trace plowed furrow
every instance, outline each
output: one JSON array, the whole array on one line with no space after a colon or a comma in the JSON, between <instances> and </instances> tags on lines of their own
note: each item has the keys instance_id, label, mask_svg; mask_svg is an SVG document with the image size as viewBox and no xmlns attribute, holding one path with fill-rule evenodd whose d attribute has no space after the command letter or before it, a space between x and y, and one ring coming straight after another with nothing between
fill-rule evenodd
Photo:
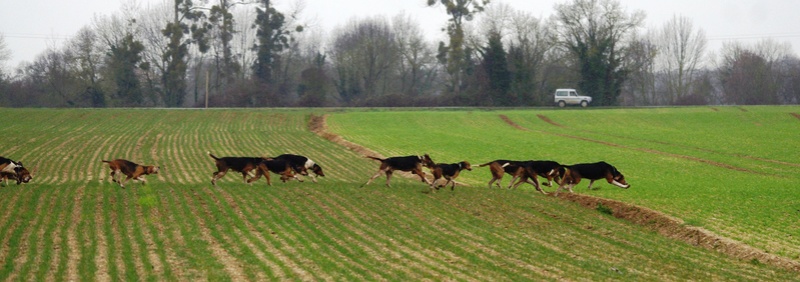
<instances>
[{"instance_id":1,"label":"plowed furrow","mask_svg":"<svg viewBox=\"0 0 800 282\"><path fill-rule=\"evenodd\" d=\"M234 280L241 280L246 278L245 270L242 267L242 262L237 259L236 256L232 255L223 244L226 238L217 238L213 235L214 231L209 226L207 220L210 216L211 212L208 207L208 204L203 201L197 191L192 191L183 199L187 200L187 205L193 218L197 219L197 223L200 230L195 236L197 236L208 244L208 249L217 261L222 264L223 268L229 277Z\"/></svg>"},{"instance_id":2,"label":"plowed furrow","mask_svg":"<svg viewBox=\"0 0 800 282\"><path fill-rule=\"evenodd\" d=\"M94 264L96 267L95 277L93 279L100 281L111 281L113 277L110 274L113 270L116 274L116 265L114 265L114 255L111 251L114 247L114 242L109 239L113 236L109 231L113 223L108 219L110 216L106 208L110 204L107 196L97 195L101 199L96 202L94 209L95 214L94 222L95 226L91 227L95 229L96 235L95 240L86 243L90 244L94 243L96 246L96 251L94 255Z\"/></svg>"},{"instance_id":3,"label":"plowed furrow","mask_svg":"<svg viewBox=\"0 0 800 282\"><path fill-rule=\"evenodd\" d=\"M300 277L304 280L313 279L320 279L328 275L323 273L315 273L312 268L317 264L304 254L309 252L303 249L311 247L303 244L303 242L309 240L304 237L315 232L312 230L298 230L304 227L303 222L305 219L295 212L291 206L286 204L283 200L275 197L268 197L272 201L265 204L269 206L277 208L276 213L277 218L286 218L283 220L274 223L278 225L275 230L281 230L284 232L277 235L286 240L286 245L282 247L287 256L290 256L294 262L295 267L291 269L296 277Z\"/></svg>"},{"instance_id":4,"label":"plowed furrow","mask_svg":"<svg viewBox=\"0 0 800 282\"><path fill-rule=\"evenodd\" d=\"M177 278L198 279L202 277L208 280L204 275L198 261L211 256L210 252L204 248L200 248L196 234L200 232L196 220L191 219L191 215L185 199L187 191L181 188L177 189L171 187L161 191L160 196L161 201L160 210L164 211L169 215L161 217L161 222L159 230L166 236L165 245L172 246L170 260L170 269L175 269Z\"/></svg>"},{"instance_id":5,"label":"plowed furrow","mask_svg":"<svg viewBox=\"0 0 800 282\"><path fill-rule=\"evenodd\" d=\"M81 186L76 188L73 198L71 200L72 206L69 217L65 218L69 227L67 230L65 240L67 245L66 252L66 266L66 270L64 276L59 276L69 281L78 281L78 262L82 260L80 244L78 233L78 228L82 220L81 217L81 210L84 203L83 199L85 195L85 186Z\"/></svg>"},{"instance_id":6,"label":"plowed furrow","mask_svg":"<svg viewBox=\"0 0 800 282\"><path fill-rule=\"evenodd\" d=\"M439 277L444 273L453 273L441 262L440 258L428 256L424 253L425 248L421 247L411 240L407 239L401 240L389 237L381 232L375 231L371 223L364 220L374 216L363 213L362 208L352 206L350 207L340 207L336 208L348 219L342 222L348 229L356 231L356 234L363 239L357 241L371 241L373 245L383 247L378 249L377 258L391 259L385 262L397 270L402 272L409 277L420 279L424 277ZM402 234L406 230L399 230L401 222L406 222L404 212L402 211L392 211L392 217L397 221L388 228L395 229L389 232L391 234L395 233ZM334 201L329 201L328 204L335 205L350 202L335 195L330 195L339 198ZM461 278L467 280L472 280L467 276Z\"/></svg>"},{"instance_id":7,"label":"plowed furrow","mask_svg":"<svg viewBox=\"0 0 800 282\"><path fill-rule=\"evenodd\" d=\"M257 257L264 266L263 271L270 275L269 279L273 280L276 279L280 280L287 279L285 270L296 266L286 266L294 263L288 258L283 256L280 250L269 240L262 235L270 233L267 230L257 224L258 221L253 219L262 211L253 210L247 200L243 199L236 199L224 189L216 189L217 194L224 199L233 212L228 215L236 218L237 225L241 225L237 229L237 238L245 238L243 242ZM260 272L259 280L267 279Z\"/></svg>"},{"instance_id":8,"label":"plowed furrow","mask_svg":"<svg viewBox=\"0 0 800 282\"><path fill-rule=\"evenodd\" d=\"M16 246L16 250L12 250L8 259L13 261L14 270L7 279L11 281L19 279L21 280L30 279L28 276L33 270L37 257L41 251L41 244L39 232L44 230L43 224L48 216L44 216L30 217L24 216L20 219L30 218L31 221L26 222L15 231L11 240L17 242ZM31 206L35 206L34 211L44 211L46 214L52 210L52 202L48 198L52 194L52 190L45 190L44 192L38 191L30 194L31 197L28 203ZM18 275L24 275L20 278ZM8 260L5 265L8 265Z\"/></svg>"},{"instance_id":9,"label":"plowed furrow","mask_svg":"<svg viewBox=\"0 0 800 282\"><path fill-rule=\"evenodd\" d=\"M37 237L41 246L42 254L38 256L35 262L35 276L34 280L40 281L44 280L47 275L54 272L65 264L61 264L61 259L65 257L59 254L68 251L63 248L66 244L63 242L66 226L73 224L68 221L72 207L72 202L69 200L73 197L71 192L60 191L59 193L54 193L49 201L51 206L48 216L45 220Z\"/></svg>"}]
</instances>

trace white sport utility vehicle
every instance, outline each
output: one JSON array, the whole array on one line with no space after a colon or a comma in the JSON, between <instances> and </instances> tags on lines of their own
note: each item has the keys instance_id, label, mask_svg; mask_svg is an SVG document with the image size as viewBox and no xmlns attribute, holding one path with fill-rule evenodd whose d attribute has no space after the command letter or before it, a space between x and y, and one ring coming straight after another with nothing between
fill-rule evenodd
<instances>
[{"instance_id":1,"label":"white sport utility vehicle","mask_svg":"<svg viewBox=\"0 0 800 282\"><path fill-rule=\"evenodd\" d=\"M554 96L554 102L560 107L564 107L567 105L580 105L583 107L587 107L590 102L592 101L592 97L586 96L582 96L578 95L575 89L557 89Z\"/></svg>"}]
</instances>

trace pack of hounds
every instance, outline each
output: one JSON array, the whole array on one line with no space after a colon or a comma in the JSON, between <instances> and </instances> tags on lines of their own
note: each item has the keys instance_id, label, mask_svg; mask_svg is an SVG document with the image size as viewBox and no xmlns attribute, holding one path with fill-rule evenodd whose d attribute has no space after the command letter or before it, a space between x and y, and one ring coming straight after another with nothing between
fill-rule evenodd
<instances>
[{"instance_id":1,"label":"pack of hounds","mask_svg":"<svg viewBox=\"0 0 800 282\"><path fill-rule=\"evenodd\" d=\"M481 167L488 166L492 176L487 186L491 189L493 184L501 188L500 181L506 173L512 177L507 188L515 188L524 183L532 184L538 192L545 194L539 182L538 177L545 178L548 182L541 184L552 188L554 181L559 185L556 194L566 188L569 192L584 178L590 181L588 188L590 189L596 180L604 179L609 183L624 189L630 188L623 175L613 166L603 161L570 165L560 164L554 161L542 160L515 161L511 160L496 160L476 166ZM298 175L310 177L316 183L316 176L325 176L321 166L306 156L291 154L283 154L276 157L218 157L209 152L209 156L214 160L217 171L213 172L211 182L215 187L218 180L231 170L241 173L243 182L252 183L264 176L269 186L272 184L270 174L277 174L283 182L293 179L303 181ZM361 187L369 184L381 175L386 175L386 186L390 186L390 182L394 171L403 171L418 175L422 181L429 185L431 192L450 185L453 192L456 185L455 180L463 170L472 171L472 165L466 161L448 164L434 162L428 154L418 156L403 156L384 158L368 156L366 157L380 162L379 170ZM160 168L153 165L142 165L123 159L101 160L109 165L111 180L124 188L125 183L132 179L145 183L145 175L157 174ZM0 156L0 181L7 184L9 180L16 180L17 184L29 182L34 176L22 163ZM432 181L426 177L423 167L427 167L433 176ZM446 182L440 185L435 184L443 178ZM256 175L250 175L254 170Z\"/></svg>"}]
</instances>

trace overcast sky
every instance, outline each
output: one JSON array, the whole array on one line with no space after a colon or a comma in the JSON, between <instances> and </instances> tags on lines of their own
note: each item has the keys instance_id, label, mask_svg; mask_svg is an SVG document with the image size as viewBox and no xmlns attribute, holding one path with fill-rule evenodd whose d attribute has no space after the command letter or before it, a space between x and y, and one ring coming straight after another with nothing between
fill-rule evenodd
<instances>
[{"instance_id":1,"label":"overcast sky","mask_svg":"<svg viewBox=\"0 0 800 282\"><path fill-rule=\"evenodd\" d=\"M770 37L779 42L790 42L796 55L800 53L800 0L679 0L663 1L619 0L628 11L643 10L647 15L645 26L649 28L660 27L674 15L681 15L691 18L696 28L703 28L709 40L709 51L717 51L723 42L736 40L746 43L751 43ZM13 56L7 67L15 67L22 61L31 61L49 47L61 48L65 39L71 37L82 27L89 24L95 15L109 15L120 11L122 5L134 0L1 0L0 5L0 30ZM353 18L380 15L391 17L403 11L415 18L426 28L429 38L438 40L443 37L440 31L447 18L443 8L429 8L425 6L426 0L305 0L304 18L315 18L325 31L329 31ZM552 14L554 3L572 2L569 0L492 0L493 3L504 2L518 10L527 11L538 17L547 18ZM161 3L166 0L136 0L142 5ZM286 6L298 0L272 0L280 6Z\"/></svg>"}]
</instances>

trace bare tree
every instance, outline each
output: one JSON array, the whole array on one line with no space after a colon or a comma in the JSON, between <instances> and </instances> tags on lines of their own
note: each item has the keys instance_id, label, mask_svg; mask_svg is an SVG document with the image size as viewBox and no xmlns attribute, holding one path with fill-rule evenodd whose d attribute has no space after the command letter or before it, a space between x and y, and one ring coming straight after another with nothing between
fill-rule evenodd
<instances>
[{"instance_id":1,"label":"bare tree","mask_svg":"<svg viewBox=\"0 0 800 282\"><path fill-rule=\"evenodd\" d=\"M95 30L86 26L78 32L76 36L68 44L68 49L70 50L75 63L75 71L77 77L84 86L84 94L89 103L82 106L101 107L106 106L105 91L105 87L102 82L103 77L101 68L103 67L105 54L102 46Z\"/></svg>"},{"instance_id":2,"label":"bare tree","mask_svg":"<svg viewBox=\"0 0 800 282\"><path fill-rule=\"evenodd\" d=\"M779 95L782 85L784 85L785 77L780 71L780 62L791 57L790 45L786 44L780 44L772 40L764 40L751 47L746 46L739 43L727 43L723 45L720 60L717 67L723 94L727 103L743 105L760 104L776 104L780 102Z\"/></svg>"},{"instance_id":3,"label":"bare tree","mask_svg":"<svg viewBox=\"0 0 800 282\"><path fill-rule=\"evenodd\" d=\"M658 46L657 67L663 80L665 99L667 103L675 103L692 95L703 96L708 93L694 93L692 89L693 81L696 77L696 73L702 63L704 54L707 44L705 33L702 29L695 30L691 19L683 16L672 16L674 17L661 28L656 39Z\"/></svg>"},{"instance_id":4,"label":"bare tree","mask_svg":"<svg viewBox=\"0 0 800 282\"><path fill-rule=\"evenodd\" d=\"M656 94L656 77L655 60L659 49L653 41L651 34L643 35L635 33L630 41L628 50L625 61L625 68L629 70L629 76L626 81L624 90L622 96L622 105L633 106L650 105L654 105L658 104Z\"/></svg>"},{"instance_id":5,"label":"bare tree","mask_svg":"<svg viewBox=\"0 0 800 282\"><path fill-rule=\"evenodd\" d=\"M391 74L391 68L395 66L398 61L398 50L394 35L390 26L383 18L376 17L360 20L351 20L349 24L335 32L330 53L337 77L335 83L339 94L345 103L362 102L368 99L374 99L386 93L389 75Z\"/></svg>"},{"instance_id":6,"label":"bare tree","mask_svg":"<svg viewBox=\"0 0 800 282\"><path fill-rule=\"evenodd\" d=\"M395 41L397 44L399 55L398 73L400 82L400 92L409 97L418 97L429 89L437 71L435 53L431 45L425 41L424 35L420 26L412 20L410 16L401 13L394 17L392 27L395 33Z\"/></svg>"},{"instance_id":7,"label":"bare tree","mask_svg":"<svg viewBox=\"0 0 800 282\"><path fill-rule=\"evenodd\" d=\"M570 3L556 4L555 8L556 12L551 22L558 43L574 56L581 75L581 81L577 84L583 92L595 97L596 103L600 105L612 105L616 104L628 72L622 65L626 45L624 39L642 24L645 16L644 12L638 11L628 14L617 0L574 0Z\"/></svg>"},{"instance_id":8,"label":"bare tree","mask_svg":"<svg viewBox=\"0 0 800 282\"><path fill-rule=\"evenodd\" d=\"M5 65L8 60L10 60L12 54L10 48L9 50L4 36L1 32L0 34L0 81L1 83L4 79L5 75Z\"/></svg>"},{"instance_id":9,"label":"bare tree","mask_svg":"<svg viewBox=\"0 0 800 282\"><path fill-rule=\"evenodd\" d=\"M544 69L545 55L552 47L549 30L545 26L540 19L527 12L519 11L512 14L509 23L509 66L513 76L511 91L517 95L523 101L528 101L528 105L548 105L548 90L546 86L546 78Z\"/></svg>"}]
</instances>

